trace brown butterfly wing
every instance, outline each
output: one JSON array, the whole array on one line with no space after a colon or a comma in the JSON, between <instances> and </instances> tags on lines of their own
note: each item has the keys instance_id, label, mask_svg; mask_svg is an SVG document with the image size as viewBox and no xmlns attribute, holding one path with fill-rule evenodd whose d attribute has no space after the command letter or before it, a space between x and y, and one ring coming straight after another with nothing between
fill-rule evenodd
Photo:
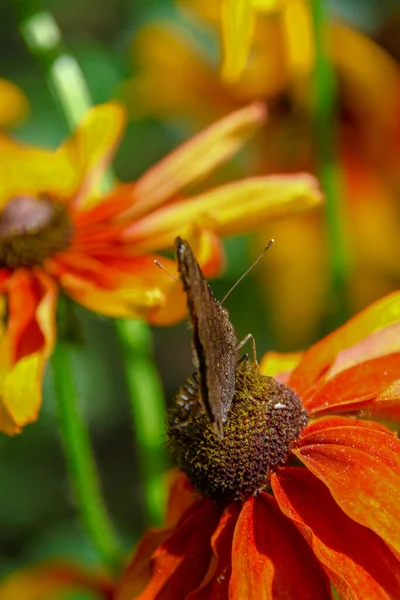
<instances>
[{"instance_id":1,"label":"brown butterfly wing","mask_svg":"<svg viewBox=\"0 0 400 600\"><path fill-rule=\"evenodd\" d=\"M237 339L235 331L229 320L228 313L216 299L204 276L189 244L180 238L176 238L176 251L179 270L186 294L190 318L193 326L193 339L194 363L199 373L200 395L200 401L211 423L216 434L221 438L223 437L222 428L227 416L235 392L235 375L237 359Z\"/></svg>"}]
</instances>

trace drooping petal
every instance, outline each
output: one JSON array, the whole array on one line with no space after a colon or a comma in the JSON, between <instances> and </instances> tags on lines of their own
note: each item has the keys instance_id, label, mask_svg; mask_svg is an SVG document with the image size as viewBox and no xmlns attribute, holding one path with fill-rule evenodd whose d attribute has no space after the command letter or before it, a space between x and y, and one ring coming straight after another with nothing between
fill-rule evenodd
<instances>
[{"instance_id":1,"label":"drooping petal","mask_svg":"<svg viewBox=\"0 0 400 600\"><path fill-rule=\"evenodd\" d=\"M316 431L299 440L296 448L291 451L306 465L309 470L326 484L338 504L350 518L374 531L396 550L400 552L400 508L398 500L400 492L400 440L391 434L368 427L339 426Z\"/></svg>"},{"instance_id":2,"label":"drooping petal","mask_svg":"<svg viewBox=\"0 0 400 600\"><path fill-rule=\"evenodd\" d=\"M197 224L200 228L208 229L221 236L245 232L261 225L268 220L291 214L304 212L320 204L322 197L315 178L305 174L298 175L254 177L221 186L185 201L170 204L135 222L125 231L124 238L134 244L142 252L170 247L171 241L178 235L185 237L189 224Z\"/></svg>"},{"instance_id":3,"label":"drooping petal","mask_svg":"<svg viewBox=\"0 0 400 600\"><path fill-rule=\"evenodd\" d=\"M195 590L201 583L207 571L212 556L212 552L210 540L219 520L221 512L213 502L202 499L189 508L182 519L169 538L160 545L154 553L152 559L152 577L143 592L138 596L136 600L166 600L170 598L185 598L190 592Z\"/></svg>"},{"instance_id":4,"label":"drooping petal","mask_svg":"<svg viewBox=\"0 0 400 600\"><path fill-rule=\"evenodd\" d=\"M167 527L172 527L176 525L184 513L198 498L198 496L185 474L177 469L173 469L168 474L168 481L169 493L165 521Z\"/></svg>"},{"instance_id":5,"label":"drooping petal","mask_svg":"<svg viewBox=\"0 0 400 600\"><path fill-rule=\"evenodd\" d=\"M32 273L22 269L15 272L11 278L5 282L3 292L8 296L8 317L0 345L0 430L11 435L19 432L26 424L36 420L41 403L41 391L44 368L55 343L55 310L57 291L55 283L43 273L38 272Z\"/></svg>"},{"instance_id":6,"label":"drooping petal","mask_svg":"<svg viewBox=\"0 0 400 600\"><path fill-rule=\"evenodd\" d=\"M232 573L229 588L229 600L258 600L262 598L273 598L277 600L327 599L331 597L328 585L322 570L296 528L281 512L274 498L267 494L262 494L257 497L250 498L244 502L236 527L232 547Z\"/></svg>"},{"instance_id":7,"label":"drooping petal","mask_svg":"<svg viewBox=\"0 0 400 600\"><path fill-rule=\"evenodd\" d=\"M368 598L379 600L387 600L400 597L400 576L399 561L382 539L372 531L360 525L347 516L339 507L324 484L305 469L284 467L272 475L271 482L275 497L282 512L294 522L327 572L332 582L342 598L350 598L356 600L364 600ZM355 479L349 486L358 489Z\"/></svg>"},{"instance_id":8,"label":"drooping petal","mask_svg":"<svg viewBox=\"0 0 400 600\"><path fill-rule=\"evenodd\" d=\"M302 397L315 382L331 365L338 353L354 345L372 333L400 321L400 292L395 292L374 303L366 309L351 319L347 323L312 346L304 355L302 360L290 378L289 385Z\"/></svg>"},{"instance_id":9,"label":"drooping petal","mask_svg":"<svg viewBox=\"0 0 400 600\"><path fill-rule=\"evenodd\" d=\"M111 600L113 593L113 583L103 575L83 571L80 567L59 561L36 566L17 571L0 583L0 600L51 600L61 594L83 591L95 593L97 597Z\"/></svg>"},{"instance_id":10,"label":"drooping petal","mask_svg":"<svg viewBox=\"0 0 400 600\"><path fill-rule=\"evenodd\" d=\"M28 100L22 91L13 83L0 77L0 128L13 127L22 121L25 117L28 111Z\"/></svg>"},{"instance_id":11,"label":"drooping petal","mask_svg":"<svg viewBox=\"0 0 400 600\"><path fill-rule=\"evenodd\" d=\"M255 10L250 0L222 0L221 14L223 53L222 76L228 82L233 82L239 78L246 65L254 31L256 14Z\"/></svg>"},{"instance_id":12,"label":"drooping petal","mask_svg":"<svg viewBox=\"0 0 400 600\"><path fill-rule=\"evenodd\" d=\"M48 262L48 269L57 279L68 295L84 306L101 314L113 317L144 319L155 324L163 325L177 322L183 318L186 313L186 301L182 286L160 270L155 264L155 260L161 262L167 271L173 274L176 273L176 263L170 259L155 255L136 256L130 257L104 255L93 257L80 253L75 254L70 251L64 255L60 255Z\"/></svg>"},{"instance_id":13,"label":"drooping petal","mask_svg":"<svg viewBox=\"0 0 400 600\"><path fill-rule=\"evenodd\" d=\"M125 124L125 112L121 105L112 103L95 106L87 112L74 134L58 148L57 155L64 158L74 166L74 178L73 187L77 192L73 197L75 207L88 199L99 182L114 154ZM71 190L71 181L68 186Z\"/></svg>"},{"instance_id":14,"label":"drooping petal","mask_svg":"<svg viewBox=\"0 0 400 600\"><path fill-rule=\"evenodd\" d=\"M303 355L301 352L287 353L286 354L270 351L264 355L260 363L260 370L264 375L273 377L273 378L282 383L286 384L292 371L299 363Z\"/></svg>"},{"instance_id":15,"label":"drooping petal","mask_svg":"<svg viewBox=\"0 0 400 600\"><path fill-rule=\"evenodd\" d=\"M231 574L232 552L232 541L237 520L240 510L240 503L231 503L222 516L218 525L211 539L211 544L213 551L213 556L210 562L209 568L198 590L188 595L187 600L208 600L211 598L214 600L226 600L228 597L228 591Z\"/></svg>"},{"instance_id":16,"label":"drooping petal","mask_svg":"<svg viewBox=\"0 0 400 600\"><path fill-rule=\"evenodd\" d=\"M177 195L180 191L203 178L233 155L264 121L265 117L265 107L260 103L254 103L229 115L203 131L181 146L145 173L138 181L132 191L134 204L128 215L136 219L140 216L150 213L158 206Z\"/></svg>"},{"instance_id":17,"label":"drooping petal","mask_svg":"<svg viewBox=\"0 0 400 600\"><path fill-rule=\"evenodd\" d=\"M313 388L303 398L303 404L311 414L326 414L334 412L358 411L362 410L369 411L390 417L396 417L400 414L399 397L394 394L385 395L385 391L400 379L400 352L364 361L360 364L340 372L331 379L323 380Z\"/></svg>"},{"instance_id":18,"label":"drooping petal","mask_svg":"<svg viewBox=\"0 0 400 600\"><path fill-rule=\"evenodd\" d=\"M194 504L198 499L185 474L175 469L168 474L169 484L169 493L166 518L165 519L166 527L161 529L152 529L145 534L139 543L130 561L128 566L118 584L114 598L116 600L131 600L141 593L152 577L152 566L151 559L155 551L166 539L172 535L174 528L181 519L188 508Z\"/></svg>"}]
</instances>

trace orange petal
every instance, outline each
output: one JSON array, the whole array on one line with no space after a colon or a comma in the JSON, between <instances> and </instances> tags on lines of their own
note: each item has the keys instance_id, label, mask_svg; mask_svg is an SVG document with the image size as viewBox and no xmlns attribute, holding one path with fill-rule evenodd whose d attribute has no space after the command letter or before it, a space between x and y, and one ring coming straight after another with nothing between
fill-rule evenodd
<instances>
[{"instance_id":1,"label":"orange petal","mask_svg":"<svg viewBox=\"0 0 400 600\"><path fill-rule=\"evenodd\" d=\"M141 540L127 568L119 582L115 595L115 600L131 600L143 591L145 587L149 582L152 576L152 568L151 559L158 546L160 546L173 532L175 527L182 518L187 509L194 504L198 498L185 475L176 469L175 469L168 474L170 491L168 502L166 522L167 527L162 529L153 529L146 533Z\"/></svg>"},{"instance_id":2,"label":"orange petal","mask_svg":"<svg viewBox=\"0 0 400 600\"><path fill-rule=\"evenodd\" d=\"M289 384L300 396L304 396L307 391L324 372L331 366L339 352L354 345L364 338L372 333L400 321L400 292L395 292L373 304L350 320L344 325L324 338L309 349L304 355L303 359L290 377Z\"/></svg>"},{"instance_id":3,"label":"orange petal","mask_svg":"<svg viewBox=\"0 0 400 600\"><path fill-rule=\"evenodd\" d=\"M6 578L0 585L0 600L51 600L60 594L71 592L85 591L99 594L99 597L111 600L113 592L112 582L102 575L83 571L80 567L60 561L23 569Z\"/></svg>"},{"instance_id":4,"label":"orange petal","mask_svg":"<svg viewBox=\"0 0 400 600\"><path fill-rule=\"evenodd\" d=\"M169 272L176 273L176 263L170 259L155 255L138 256L123 260L111 257L98 257L94 259L83 254L74 256L70 253L49 263L49 267L67 293L79 303L96 312L113 317L145 319L152 323L162 325L174 323L182 319L186 313L186 301L182 286L170 278L167 274L160 271L154 263L154 259L160 261Z\"/></svg>"},{"instance_id":5,"label":"orange petal","mask_svg":"<svg viewBox=\"0 0 400 600\"><path fill-rule=\"evenodd\" d=\"M212 554L210 540L220 518L220 509L211 501L202 499L193 505L185 514L180 523L169 538L159 546L153 555L152 564L152 577L145 589L137 598L141 600L152 600L158 598L161 591L165 598L185 598L190 592L195 590L201 583L207 571Z\"/></svg>"},{"instance_id":6,"label":"orange petal","mask_svg":"<svg viewBox=\"0 0 400 600\"><path fill-rule=\"evenodd\" d=\"M44 368L55 343L55 311L57 288L53 281L44 274L39 272L32 274L27 271L19 270L6 283L8 297L9 315L0 346L0 430L11 435L19 432L26 424L36 420L41 404L41 391Z\"/></svg>"},{"instance_id":7,"label":"orange petal","mask_svg":"<svg viewBox=\"0 0 400 600\"><path fill-rule=\"evenodd\" d=\"M329 417L323 417L312 422L301 432L301 444L307 444L307 436L326 429L337 427L361 427L370 428L390 434L394 435L396 434L383 425L375 422L340 416L331 416Z\"/></svg>"},{"instance_id":8,"label":"orange petal","mask_svg":"<svg viewBox=\"0 0 400 600\"><path fill-rule=\"evenodd\" d=\"M232 551L232 541L236 524L240 510L240 503L232 503L227 508L223 514L218 525L211 539L211 543L213 554L208 570L199 588L187 596L187 600L208 600L211 598L214 600L227 600L229 591L228 591L231 573Z\"/></svg>"},{"instance_id":9,"label":"orange petal","mask_svg":"<svg viewBox=\"0 0 400 600\"><path fill-rule=\"evenodd\" d=\"M379 330L368 336L353 346L340 352L336 357L331 367L324 377L326 379L331 379L340 372L362 363L362 362L400 351L400 322Z\"/></svg>"},{"instance_id":10,"label":"orange petal","mask_svg":"<svg viewBox=\"0 0 400 600\"><path fill-rule=\"evenodd\" d=\"M327 485L336 501L345 513L352 519L374 531L396 550L400 551L400 507L398 501L400 490L400 440L388 433L364 427L343 427L339 426L314 432L299 441L296 449L291 450L307 467L315 475Z\"/></svg>"},{"instance_id":11,"label":"orange petal","mask_svg":"<svg viewBox=\"0 0 400 600\"><path fill-rule=\"evenodd\" d=\"M400 352L365 361L349 369L342 371L327 381L323 381L302 398L305 408L312 414L320 415L335 412L343 412L365 410L378 412L384 415L390 415L397 416L400 412L399 396L392 390L391 394L386 395L385 392L400 379Z\"/></svg>"},{"instance_id":12,"label":"orange petal","mask_svg":"<svg viewBox=\"0 0 400 600\"><path fill-rule=\"evenodd\" d=\"M129 212L130 218L137 218L152 211L157 207L175 196L186 187L202 179L238 151L243 144L256 130L263 122L265 118L265 109L261 103L255 103L229 115L203 131L181 146L145 173L138 181L134 192L135 204Z\"/></svg>"},{"instance_id":13,"label":"orange petal","mask_svg":"<svg viewBox=\"0 0 400 600\"><path fill-rule=\"evenodd\" d=\"M74 182L69 182L69 189L73 188L78 192L73 200L75 205L82 204L93 192L112 159L125 125L125 113L123 107L113 102L93 107L86 114L73 135L61 145L57 152L59 156L74 166Z\"/></svg>"},{"instance_id":14,"label":"orange petal","mask_svg":"<svg viewBox=\"0 0 400 600\"><path fill-rule=\"evenodd\" d=\"M199 497L191 485L186 475L177 469L173 469L168 475L169 483L169 494L166 515L165 522L168 527L172 527L176 525L184 513Z\"/></svg>"},{"instance_id":15,"label":"orange petal","mask_svg":"<svg viewBox=\"0 0 400 600\"><path fill-rule=\"evenodd\" d=\"M274 498L267 494L262 494L244 501L236 527L232 547L232 573L229 589L229 600L259 600L263 598L284 598L288 600L305 600L310 598L325 600L330 597L328 590L329 586L320 567L296 528L281 512Z\"/></svg>"},{"instance_id":16,"label":"orange petal","mask_svg":"<svg viewBox=\"0 0 400 600\"><path fill-rule=\"evenodd\" d=\"M264 355L260 363L260 370L262 374L273 377L273 378L282 383L286 384L292 371L299 363L303 355L301 352L289 353L284 354L272 351L270 351Z\"/></svg>"},{"instance_id":17,"label":"orange petal","mask_svg":"<svg viewBox=\"0 0 400 600\"><path fill-rule=\"evenodd\" d=\"M0 128L5 128L12 127L20 123L24 119L28 112L29 108L28 100L22 91L16 85L9 81L2 78L0 78Z\"/></svg>"},{"instance_id":18,"label":"orange petal","mask_svg":"<svg viewBox=\"0 0 400 600\"><path fill-rule=\"evenodd\" d=\"M400 597L400 576L399 561L389 549L383 540L370 530L359 525L346 515L337 505L325 486L305 469L285 467L273 475L271 481L275 497L283 513L294 522L310 546L342 598L385 600ZM355 479L349 486L356 488Z\"/></svg>"},{"instance_id":19,"label":"orange petal","mask_svg":"<svg viewBox=\"0 0 400 600\"><path fill-rule=\"evenodd\" d=\"M211 191L194 197L183 202L176 202L158 210L134 223L126 230L124 237L135 245L141 252L170 247L173 240L177 235L185 237L189 226L197 225L201 228L210 230L221 236L249 231L272 219L309 210L321 202L321 193L318 188L316 180L311 175L298 175L254 177L218 187Z\"/></svg>"},{"instance_id":20,"label":"orange petal","mask_svg":"<svg viewBox=\"0 0 400 600\"><path fill-rule=\"evenodd\" d=\"M222 75L226 82L233 82L239 78L245 68L254 32L256 13L251 0L222 0L221 14L223 53Z\"/></svg>"}]
</instances>

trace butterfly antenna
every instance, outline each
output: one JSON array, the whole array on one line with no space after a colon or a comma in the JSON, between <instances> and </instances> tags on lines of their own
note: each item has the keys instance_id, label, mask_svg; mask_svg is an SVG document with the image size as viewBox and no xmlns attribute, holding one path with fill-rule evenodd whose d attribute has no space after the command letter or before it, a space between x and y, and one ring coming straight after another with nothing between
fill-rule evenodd
<instances>
[{"instance_id":1,"label":"butterfly antenna","mask_svg":"<svg viewBox=\"0 0 400 600\"><path fill-rule=\"evenodd\" d=\"M172 279L178 283L181 283L181 281L176 277L162 265L162 263L155 259L154 262L160 269L169 275Z\"/></svg>"},{"instance_id":2,"label":"butterfly antenna","mask_svg":"<svg viewBox=\"0 0 400 600\"><path fill-rule=\"evenodd\" d=\"M267 245L263 250L256 260L253 263L241 276L230 289L224 297L220 303L222 305L231 293L236 287L248 274L257 264L261 259L267 250L271 247L274 242L274 239L271 239Z\"/></svg>"}]
</instances>

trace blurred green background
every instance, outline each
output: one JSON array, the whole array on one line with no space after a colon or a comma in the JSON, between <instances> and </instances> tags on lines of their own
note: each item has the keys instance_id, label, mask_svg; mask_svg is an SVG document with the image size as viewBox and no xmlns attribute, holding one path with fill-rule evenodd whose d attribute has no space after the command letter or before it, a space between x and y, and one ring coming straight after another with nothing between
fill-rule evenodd
<instances>
[{"instance_id":1,"label":"blurred green background","mask_svg":"<svg viewBox=\"0 0 400 600\"><path fill-rule=\"evenodd\" d=\"M67 125L47 87L42 63L29 53L20 37L19 22L21 18L38 10L49 10L56 19L68 48L78 58L95 104L123 96L124 82L136 72L131 50L132 39L146 22L159 17L181 20L172 3L165 0L116 0L112 2L93 0L63 2L59 0L38 3L21 0L3 0L0 4L0 75L19 85L29 98L31 114L13 133L21 140L54 148L68 133ZM57 415L49 372L45 381L43 406L38 422L27 427L21 435L14 438L0 436L0 576L39 559L57 556L70 557L89 564L96 563L97 558L77 518L68 484L57 428ZM83 411L90 429L107 504L128 550L146 526L143 492L140 485L140 456L132 444L131 420L121 352L114 328L109 321L76 306L74 312L80 342L75 345L74 363ZM158 120L151 117L131 120L115 161L116 175L124 180L132 180L196 130L183 119ZM268 348L277 347L273 335L273 318L266 309L263 286L274 286L274 280L261 278L258 266L230 296L227 306L240 340L250 331L256 336L259 357ZM395 1L359 0L350 2L338 0L330 5L333 12L380 43L396 59L400 58L400 3ZM173 327L154 330L155 355L167 399L173 396L178 387L193 370L189 353L191 335L187 323ZM217 297L221 299L255 257L254 241L250 235L225 241L227 252L227 269L223 277L211 284ZM221 178L245 175L246 163L239 158L222 172ZM275 234L272 226L265 231L266 241ZM210 52L216 52L216 46L210 46ZM313 332L310 342L317 336Z\"/></svg>"}]
</instances>

